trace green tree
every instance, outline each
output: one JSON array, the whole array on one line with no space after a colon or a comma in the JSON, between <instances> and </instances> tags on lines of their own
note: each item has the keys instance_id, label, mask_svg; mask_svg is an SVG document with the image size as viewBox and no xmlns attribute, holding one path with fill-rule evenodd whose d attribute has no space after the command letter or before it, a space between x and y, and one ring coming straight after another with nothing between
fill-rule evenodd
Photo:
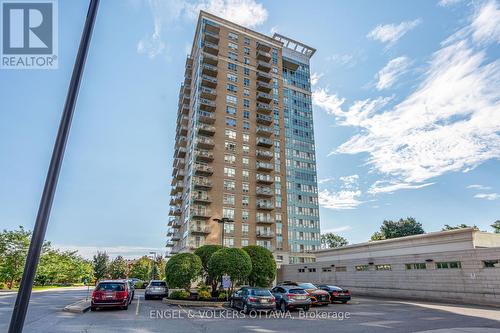
<instances>
[{"instance_id":1,"label":"green tree","mask_svg":"<svg viewBox=\"0 0 500 333\"><path fill-rule=\"evenodd\" d=\"M156 262L157 261L153 261L151 271L151 279L156 280L160 279L160 276L158 266Z\"/></svg>"},{"instance_id":2,"label":"green tree","mask_svg":"<svg viewBox=\"0 0 500 333\"><path fill-rule=\"evenodd\" d=\"M347 239L339 235L337 235L333 233L326 233L321 235L321 243L322 247L327 248L335 248L344 246L348 245L348 243Z\"/></svg>"},{"instance_id":3,"label":"green tree","mask_svg":"<svg viewBox=\"0 0 500 333\"><path fill-rule=\"evenodd\" d=\"M143 256L132 263L130 271L130 277L137 278L143 281L148 281L150 278L150 272L151 260L147 256Z\"/></svg>"},{"instance_id":4,"label":"green tree","mask_svg":"<svg viewBox=\"0 0 500 333\"><path fill-rule=\"evenodd\" d=\"M108 272L112 279L122 279L127 277L127 263L123 257L119 255L114 260L113 259L109 265Z\"/></svg>"},{"instance_id":5,"label":"green tree","mask_svg":"<svg viewBox=\"0 0 500 333\"><path fill-rule=\"evenodd\" d=\"M211 257L208 263L209 273L212 276L222 277L224 275L229 275L232 281L231 292L234 285L237 285L246 281L252 270L252 262L250 256L244 250L236 248L222 248L214 253Z\"/></svg>"},{"instance_id":6,"label":"green tree","mask_svg":"<svg viewBox=\"0 0 500 333\"><path fill-rule=\"evenodd\" d=\"M50 249L41 255L35 278L35 284L39 285L56 284L62 284L67 285L80 282L85 278L92 278L92 264L77 254L77 251L62 251L55 249Z\"/></svg>"},{"instance_id":7,"label":"green tree","mask_svg":"<svg viewBox=\"0 0 500 333\"><path fill-rule=\"evenodd\" d=\"M201 258L202 266L202 274L205 279L205 284L212 286L212 294L216 291L219 280L219 276L212 276L209 274L208 263L211 257L214 253L223 247L220 245L204 245L194 250L194 254Z\"/></svg>"},{"instance_id":8,"label":"green tree","mask_svg":"<svg viewBox=\"0 0 500 333\"><path fill-rule=\"evenodd\" d=\"M421 223L417 222L414 218L410 217L404 219L401 218L399 221L385 220L380 228L380 231L373 234L371 239L376 240L389 239L421 234L425 233Z\"/></svg>"},{"instance_id":9,"label":"green tree","mask_svg":"<svg viewBox=\"0 0 500 333\"><path fill-rule=\"evenodd\" d=\"M162 255L156 257L155 265L156 263L158 270L158 279L163 280L165 279L165 268L166 262L165 257L164 259Z\"/></svg>"},{"instance_id":10,"label":"green tree","mask_svg":"<svg viewBox=\"0 0 500 333\"><path fill-rule=\"evenodd\" d=\"M491 226L494 230L494 233L500 233L500 220L496 220Z\"/></svg>"},{"instance_id":11,"label":"green tree","mask_svg":"<svg viewBox=\"0 0 500 333\"><path fill-rule=\"evenodd\" d=\"M244 251L250 256L252 269L248 277L248 281L251 286L265 287L269 287L273 282L276 275L276 262L271 251L261 246L254 245L250 245L243 248Z\"/></svg>"},{"instance_id":12,"label":"green tree","mask_svg":"<svg viewBox=\"0 0 500 333\"><path fill-rule=\"evenodd\" d=\"M102 279L108 276L109 257L106 252L102 252L98 251L96 255L93 256L93 263L94 277L97 281Z\"/></svg>"},{"instance_id":13,"label":"green tree","mask_svg":"<svg viewBox=\"0 0 500 333\"><path fill-rule=\"evenodd\" d=\"M456 230L458 229L471 228L478 229L477 225L471 226L465 224L461 224L454 226L450 226L452 225L445 224L443 228L442 227L442 231Z\"/></svg>"},{"instance_id":14,"label":"green tree","mask_svg":"<svg viewBox=\"0 0 500 333\"><path fill-rule=\"evenodd\" d=\"M26 231L21 225L18 230L3 230L0 234L0 282L6 283L8 288L10 289L21 280L25 262L25 260L29 247L31 232Z\"/></svg>"},{"instance_id":15,"label":"green tree","mask_svg":"<svg viewBox=\"0 0 500 333\"><path fill-rule=\"evenodd\" d=\"M165 269L165 276L169 288L183 288L189 291L192 282L199 277L202 269L201 259L197 255L190 253L180 253L174 255L167 261Z\"/></svg>"}]
</instances>

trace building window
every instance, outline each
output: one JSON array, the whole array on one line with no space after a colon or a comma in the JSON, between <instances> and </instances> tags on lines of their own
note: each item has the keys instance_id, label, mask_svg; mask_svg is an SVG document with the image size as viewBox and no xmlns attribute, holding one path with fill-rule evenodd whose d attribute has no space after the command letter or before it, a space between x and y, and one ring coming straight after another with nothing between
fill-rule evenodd
<instances>
[{"instance_id":1,"label":"building window","mask_svg":"<svg viewBox=\"0 0 500 333\"><path fill-rule=\"evenodd\" d=\"M228 208L224 207L223 210L223 217L227 218L234 219L234 214L235 210L232 208ZM225 225L225 229L228 226L232 226L234 232L234 224L232 223L226 223ZM227 230L226 231L227 233Z\"/></svg>"},{"instance_id":2,"label":"building window","mask_svg":"<svg viewBox=\"0 0 500 333\"><path fill-rule=\"evenodd\" d=\"M233 63L230 63L229 61L228 65L228 69L233 71L236 72L237 70L237 65Z\"/></svg>"},{"instance_id":3,"label":"building window","mask_svg":"<svg viewBox=\"0 0 500 333\"><path fill-rule=\"evenodd\" d=\"M236 53L232 52L228 52L228 57L229 59L234 61L237 62L238 62L238 55Z\"/></svg>"},{"instance_id":4,"label":"building window","mask_svg":"<svg viewBox=\"0 0 500 333\"><path fill-rule=\"evenodd\" d=\"M244 166L248 166L249 164L249 158L245 157L242 158L242 163Z\"/></svg>"},{"instance_id":5,"label":"building window","mask_svg":"<svg viewBox=\"0 0 500 333\"><path fill-rule=\"evenodd\" d=\"M244 86L250 86L250 82L251 82L249 78L244 78L244 82L243 80L244 84Z\"/></svg>"},{"instance_id":6,"label":"building window","mask_svg":"<svg viewBox=\"0 0 500 333\"><path fill-rule=\"evenodd\" d=\"M228 177L235 177L235 169L233 168L228 167L224 167L224 175Z\"/></svg>"},{"instance_id":7,"label":"building window","mask_svg":"<svg viewBox=\"0 0 500 333\"><path fill-rule=\"evenodd\" d=\"M250 90L245 88L243 92L246 97L250 96Z\"/></svg>"},{"instance_id":8,"label":"building window","mask_svg":"<svg viewBox=\"0 0 500 333\"><path fill-rule=\"evenodd\" d=\"M234 164L236 159L236 156L231 154L228 154L224 155L224 162L228 164Z\"/></svg>"},{"instance_id":9,"label":"building window","mask_svg":"<svg viewBox=\"0 0 500 333\"><path fill-rule=\"evenodd\" d=\"M223 203L229 205L234 205L235 203L235 196L230 194L224 194L223 199Z\"/></svg>"},{"instance_id":10,"label":"building window","mask_svg":"<svg viewBox=\"0 0 500 333\"><path fill-rule=\"evenodd\" d=\"M248 57L244 57L244 64L249 65L250 63L250 59Z\"/></svg>"},{"instance_id":11,"label":"building window","mask_svg":"<svg viewBox=\"0 0 500 333\"><path fill-rule=\"evenodd\" d=\"M246 99L244 99L243 102L243 106L247 108L251 107L250 106L250 100Z\"/></svg>"},{"instance_id":12,"label":"building window","mask_svg":"<svg viewBox=\"0 0 500 333\"><path fill-rule=\"evenodd\" d=\"M229 73L227 75L228 82L229 81L236 83L238 82L238 77L236 75Z\"/></svg>"},{"instance_id":13,"label":"building window","mask_svg":"<svg viewBox=\"0 0 500 333\"><path fill-rule=\"evenodd\" d=\"M250 112L248 111L244 111L243 114L243 118L245 119L249 119L250 117Z\"/></svg>"},{"instance_id":14,"label":"building window","mask_svg":"<svg viewBox=\"0 0 500 333\"><path fill-rule=\"evenodd\" d=\"M245 130L249 130L250 128L250 123L247 121L243 121L243 129Z\"/></svg>"},{"instance_id":15,"label":"building window","mask_svg":"<svg viewBox=\"0 0 500 333\"><path fill-rule=\"evenodd\" d=\"M369 269L369 265L357 265L359 266L355 266L356 271L368 271Z\"/></svg>"},{"instance_id":16,"label":"building window","mask_svg":"<svg viewBox=\"0 0 500 333\"><path fill-rule=\"evenodd\" d=\"M238 101L237 97L232 95L226 95L226 101L228 104L232 104L237 105Z\"/></svg>"},{"instance_id":17,"label":"building window","mask_svg":"<svg viewBox=\"0 0 500 333\"><path fill-rule=\"evenodd\" d=\"M455 261L451 262L436 262L436 268L439 269L460 269L461 267L461 262L459 261Z\"/></svg>"},{"instance_id":18,"label":"building window","mask_svg":"<svg viewBox=\"0 0 500 333\"><path fill-rule=\"evenodd\" d=\"M227 86L227 90L231 92L237 92L237 86L228 83Z\"/></svg>"},{"instance_id":19,"label":"building window","mask_svg":"<svg viewBox=\"0 0 500 333\"><path fill-rule=\"evenodd\" d=\"M310 273L315 272L316 272L316 268L309 268L308 270Z\"/></svg>"},{"instance_id":20,"label":"building window","mask_svg":"<svg viewBox=\"0 0 500 333\"><path fill-rule=\"evenodd\" d=\"M250 149L250 147L248 145L244 145L242 146L243 154L247 155L248 153L249 155ZM247 129L249 128L245 128L245 127L244 125L244 129Z\"/></svg>"},{"instance_id":21,"label":"building window","mask_svg":"<svg viewBox=\"0 0 500 333\"><path fill-rule=\"evenodd\" d=\"M339 267L335 267L335 271L338 272L345 272L347 271L346 266L337 266Z\"/></svg>"},{"instance_id":22,"label":"building window","mask_svg":"<svg viewBox=\"0 0 500 333\"><path fill-rule=\"evenodd\" d=\"M246 55L250 55L250 48L246 47L244 47L244 54Z\"/></svg>"},{"instance_id":23,"label":"building window","mask_svg":"<svg viewBox=\"0 0 500 333\"><path fill-rule=\"evenodd\" d=\"M244 44L246 45L250 45L250 39L247 37L245 37L244 40Z\"/></svg>"},{"instance_id":24,"label":"building window","mask_svg":"<svg viewBox=\"0 0 500 333\"><path fill-rule=\"evenodd\" d=\"M249 197L247 196L242 196L242 206L247 207L249 204Z\"/></svg>"},{"instance_id":25,"label":"building window","mask_svg":"<svg viewBox=\"0 0 500 333\"><path fill-rule=\"evenodd\" d=\"M233 32L229 32L228 35L228 37L229 39L237 41L238 40L238 36L237 34Z\"/></svg>"},{"instance_id":26,"label":"building window","mask_svg":"<svg viewBox=\"0 0 500 333\"><path fill-rule=\"evenodd\" d=\"M392 270L392 268L390 264L379 264L381 265L377 265L376 264L375 269L379 271L384 270Z\"/></svg>"},{"instance_id":27,"label":"building window","mask_svg":"<svg viewBox=\"0 0 500 333\"><path fill-rule=\"evenodd\" d=\"M242 183L242 189L243 193L249 193L249 183Z\"/></svg>"},{"instance_id":28,"label":"building window","mask_svg":"<svg viewBox=\"0 0 500 333\"><path fill-rule=\"evenodd\" d=\"M249 170L242 170L242 179L245 180L249 180Z\"/></svg>"},{"instance_id":29,"label":"building window","mask_svg":"<svg viewBox=\"0 0 500 333\"><path fill-rule=\"evenodd\" d=\"M484 260L483 263L484 267L487 268L500 268L500 260Z\"/></svg>"},{"instance_id":30,"label":"building window","mask_svg":"<svg viewBox=\"0 0 500 333\"><path fill-rule=\"evenodd\" d=\"M249 142L250 137L249 134L244 133L242 136L243 142Z\"/></svg>"},{"instance_id":31,"label":"building window","mask_svg":"<svg viewBox=\"0 0 500 333\"><path fill-rule=\"evenodd\" d=\"M249 216L249 212L246 210L242 210L242 220L246 222L247 220L248 222Z\"/></svg>"},{"instance_id":32,"label":"building window","mask_svg":"<svg viewBox=\"0 0 500 333\"><path fill-rule=\"evenodd\" d=\"M230 139L236 139L236 131L228 129L225 129L225 136Z\"/></svg>"},{"instance_id":33,"label":"building window","mask_svg":"<svg viewBox=\"0 0 500 333\"><path fill-rule=\"evenodd\" d=\"M234 107L230 106L226 106L226 113L230 115L236 115L236 113L237 109Z\"/></svg>"},{"instance_id":34,"label":"building window","mask_svg":"<svg viewBox=\"0 0 500 333\"><path fill-rule=\"evenodd\" d=\"M236 119L226 117L226 124L227 126L236 127Z\"/></svg>"},{"instance_id":35,"label":"building window","mask_svg":"<svg viewBox=\"0 0 500 333\"><path fill-rule=\"evenodd\" d=\"M322 270L322 272L331 272L332 271L331 267L323 267Z\"/></svg>"},{"instance_id":36,"label":"building window","mask_svg":"<svg viewBox=\"0 0 500 333\"><path fill-rule=\"evenodd\" d=\"M236 143L232 142L225 141L225 150L228 151L235 152L236 150Z\"/></svg>"},{"instance_id":37,"label":"building window","mask_svg":"<svg viewBox=\"0 0 500 333\"><path fill-rule=\"evenodd\" d=\"M238 45L234 43L230 42L228 42L228 47L229 49L237 51L238 49Z\"/></svg>"},{"instance_id":38,"label":"building window","mask_svg":"<svg viewBox=\"0 0 500 333\"><path fill-rule=\"evenodd\" d=\"M249 76L250 74L250 69L246 67L244 69L244 75Z\"/></svg>"},{"instance_id":39,"label":"building window","mask_svg":"<svg viewBox=\"0 0 500 333\"><path fill-rule=\"evenodd\" d=\"M298 271L300 273L304 273L305 271L305 269L303 268L299 268Z\"/></svg>"},{"instance_id":40,"label":"building window","mask_svg":"<svg viewBox=\"0 0 500 333\"><path fill-rule=\"evenodd\" d=\"M225 239L224 237L224 246L229 247L234 247L234 238L230 237L226 237ZM228 225L230 224L225 224Z\"/></svg>"},{"instance_id":41,"label":"building window","mask_svg":"<svg viewBox=\"0 0 500 333\"><path fill-rule=\"evenodd\" d=\"M408 263L410 264L405 264L406 271L407 270L419 270L426 269L426 264L424 263Z\"/></svg>"},{"instance_id":42,"label":"building window","mask_svg":"<svg viewBox=\"0 0 500 333\"><path fill-rule=\"evenodd\" d=\"M244 247L249 245L249 243L248 239L242 239L241 242L241 246Z\"/></svg>"},{"instance_id":43,"label":"building window","mask_svg":"<svg viewBox=\"0 0 500 333\"><path fill-rule=\"evenodd\" d=\"M235 190L235 182L232 180L224 180L224 189L227 190Z\"/></svg>"}]
</instances>

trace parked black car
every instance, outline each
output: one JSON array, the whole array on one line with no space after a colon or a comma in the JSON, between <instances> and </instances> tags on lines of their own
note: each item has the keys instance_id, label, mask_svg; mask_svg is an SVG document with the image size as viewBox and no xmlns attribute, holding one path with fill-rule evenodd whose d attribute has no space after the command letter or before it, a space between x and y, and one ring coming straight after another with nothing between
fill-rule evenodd
<instances>
[{"instance_id":1,"label":"parked black car","mask_svg":"<svg viewBox=\"0 0 500 333\"><path fill-rule=\"evenodd\" d=\"M275 309L276 305L275 298L268 289L253 287L243 287L231 295L230 306L233 308L241 309L246 313L253 310L262 311L270 311Z\"/></svg>"},{"instance_id":2,"label":"parked black car","mask_svg":"<svg viewBox=\"0 0 500 333\"><path fill-rule=\"evenodd\" d=\"M311 304L311 300L308 293L302 288L296 286L290 285L281 285L274 287L271 291L276 300L276 307L284 312L288 310L301 308L305 311L309 311Z\"/></svg>"},{"instance_id":3,"label":"parked black car","mask_svg":"<svg viewBox=\"0 0 500 333\"><path fill-rule=\"evenodd\" d=\"M349 290L338 287L333 285L320 284L316 286L318 287L318 288L326 291L330 294L331 302L340 302L345 304L346 303L351 300L351 295L349 291Z\"/></svg>"}]
</instances>

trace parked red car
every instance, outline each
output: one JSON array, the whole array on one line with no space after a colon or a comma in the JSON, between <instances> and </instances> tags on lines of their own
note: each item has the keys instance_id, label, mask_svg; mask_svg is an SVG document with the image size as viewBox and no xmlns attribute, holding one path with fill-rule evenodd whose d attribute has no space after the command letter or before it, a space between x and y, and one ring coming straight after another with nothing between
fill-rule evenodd
<instances>
[{"instance_id":1,"label":"parked red car","mask_svg":"<svg viewBox=\"0 0 500 333\"><path fill-rule=\"evenodd\" d=\"M92 295L91 304L91 311L94 311L98 308L111 307L115 307L120 308L124 310L128 310L128 306L132 301L132 293L126 280L105 280L103 281L99 281L94 290Z\"/></svg>"}]
</instances>

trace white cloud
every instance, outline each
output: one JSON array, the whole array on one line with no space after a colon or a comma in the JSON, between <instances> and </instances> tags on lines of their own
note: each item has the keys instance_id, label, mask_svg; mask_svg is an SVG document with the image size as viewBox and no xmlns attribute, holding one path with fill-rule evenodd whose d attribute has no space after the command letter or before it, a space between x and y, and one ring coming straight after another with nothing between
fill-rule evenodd
<instances>
[{"instance_id":1,"label":"white cloud","mask_svg":"<svg viewBox=\"0 0 500 333\"><path fill-rule=\"evenodd\" d=\"M356 58L354 55L350 54L334 54L326 57L326 60L340 66L352 67L353 66L357 63ZM359 54L358 57L360 56Z\"/></svg>"},{"instance_id":2,"label":"white cloud","mask_svg":"<svg viewBox=\"0 0 500 333\"><path fill-rule=\"evenodd\" d=\"M376 181L370 188L367 192L371 194L388 193L392 193L398 190L407 189L418 189L426 187L435 184L433 183L416 184L402 183L382 181Z\"/></svg>"},{"instance_id":3,"label":"white cloud","mask_svg":"<svg viewBox=\"0 0 500 333\"><path fill-rule=\"evenodd\" d=\"M313 95L313 102L337 118L339 125L360 127L358 133L334 150L334 153L358 154L366 152L369 156L367 163L372 169L382 175L382 182L377 183L370 189L371 193L389 192L405 188L418 188L432 184L429 180L446 173L459 171L468 172L489 159L500 159L500 59L487 57L486 48L494 39L477 39L476 32L484 30L476 23L486 8L492 8L488 1L471 20L471 24L448 40L432 56L427 70L420 85L402 101L396 105L388 107L389 99L381 97L354 102L346 111L342 110L346 100L323 89L317 89ZM484 26L490 26L488 22L483 22Z\"/></svg>"},{"instance_id":4,"label":"white cloud","mask_svg":"<svg viewBox=\"0 0 500 333\"><path fill-rule=\"evenodd\" d=\"M479 193L474 196L474 198L483 199L492 201L500 198L500 194L496 193Z\"/></svg>"},{"instance_id":5,"label":"white cloud","mask_svg":"<svg viewBox=\"0 0 500 333\"><path fill-rule=\"evenodd\" d=\"M159 255L164 256L166 252L165 248L146 247L140 246L90 246L68 245L54 244L54 247L63 250L78 251L78 254L85 258L91 259L98 251L102 252L104 251L112 258L120 255L127 259L131 259L140 257L145 255L149 255L149 252L155 252Z\"/></svg>"},{"instance_id":6,"label":"white cloud","mask_svg":"<svg viewBox=\"0 0 500 333\"><path fill-rule=\"evenodd\" d=\"M358 199L361 195L361 190L351 191L347 190L343 190L336 192L330 191L325 189L325 190L320 191L318 196L319 204L323 207L335 210L339 210L354 209L363 202Z\"/></svg>"},{"instance_id":7,"label":"white cloud","mask_svg":"<svg viewBox=\"0 0 500 333\"><path fill-rule=\"evenodd\" d=\"M453 6L454 5L462 1L463 0L441 0L438 2L438 6L445 7Z\"/></svg>"},{"instance_id":8,"label":"white cloud","mask_svg":"<svg viewBox=\"0 0 500 333\"><path fill-rule=\"evenodd\" d=\"M390 88L399 78L407 72L411 62L409 58L405 56L401 56L391 60L378 72L377 77L378 81L375 87L379 90Z\"/></svg>"},{"instance_id":9,"label":"white cloud","mask_svg":"<svg viewBox=\"0 0 500 333\"><path fill-rule=\"evenodd\" d=\"M272 26L270 30L270 34L271 36L278 32L278 26Z\"/></svg>"},{"instance_id":10,"label":"white cloud","mask_svg":"<svg viewBox=\"0 0 500 333\"><path fill-rule=\"evenodd\" d=\"M352 226L348 225L344 225L346 226L342 226L334 228L326 229L322 229L322 232L323 234L328 233L340 233L352 230Z\"/></svg>"},{"instance_id":11,"label":"white cloud","mask_svg":"<svg viewBox=\"0 0 500 333\"><path fill-rule=\"evenodd\" d=\"M372 30L368 33L367 37L374 40L377 40L383 43L388 43L388 47L395 43L408 32L413 29L421 23L421 19L417 19L412 21L404 21L398 24L393 24L379 25Z\"/></svg>"},{"instance_id":12,"label":"white cloud","mask_svg":"<svg viewBox=\"0 0 500 333\"><path fill-rule=\"evenodd\" d=\"M181 18L186 17L194 21L198 18L199 11L203 10L249 28L253 28L262 24L267 20L268 14L267 10L262 5L254 0L203 0L199 1L177 0L145 0L145 2L150 9L153 17L153 32L143 37L137 44L137 52L141 54L145 54L150 58L154 58L160 55L165 51L167 44L163 35L164 30L179 23Z\"/></svg>"},{"instance_id":13,"label":"white cloud","mask_svg":"<svg viewBox=\"0 0 500 333\"><path fill-rule=\"evenodd\" d=\"M311 86L315 86L318 83L319 79L325 75L322 73L318 73L314 72L311 76Z\"/></svg>"},{"instance_id":14,"label":"white cloud","mask_svg":"<svg viewBox=\"0 0 500 333\"><path fill-rule=\"evenodd\" d=\"M478 184L473 184L466 187L469 189L486 190L490 190L491 188L491 187Z\"/></svg>"},{"instance_id":15,"label":"white cloud","mask_svg":"<svg viewBox=\"0 0 500 333\"><path fill-rule=\"evenodd\" d=\"M471 25L473 32L473 37L475 41L481 43L490 41L500 43L500 11L497 5L496 1L492 1L494 0L488 2L479 9Z\"/></svg>"},{"instance_id":16,"label":"white cloud","mask_svg":"<svg viewBox=\"0 0 500 333\"><path fill-rule=\"evenodd\" d=\"M200 10L203 10L226 19L230 20L235 23L251 28L253 28L262 24L268 19L268 13L263 5L253 0L204 0L194 4L189 4L186 6L188 14L191 17L197 18Z\"/></svg>"},{"instance_id":17,"label":"white cloud","mask_svg":"<svg viewBox=\"0 0 500 333\"><path fill-rule=\"evenodd\" d=\"M336 179L332 177L328 177L326 178L320 179L318 180L318 184L323 184L331 182L335 180Z\"/></svg>"}]
</instances>

